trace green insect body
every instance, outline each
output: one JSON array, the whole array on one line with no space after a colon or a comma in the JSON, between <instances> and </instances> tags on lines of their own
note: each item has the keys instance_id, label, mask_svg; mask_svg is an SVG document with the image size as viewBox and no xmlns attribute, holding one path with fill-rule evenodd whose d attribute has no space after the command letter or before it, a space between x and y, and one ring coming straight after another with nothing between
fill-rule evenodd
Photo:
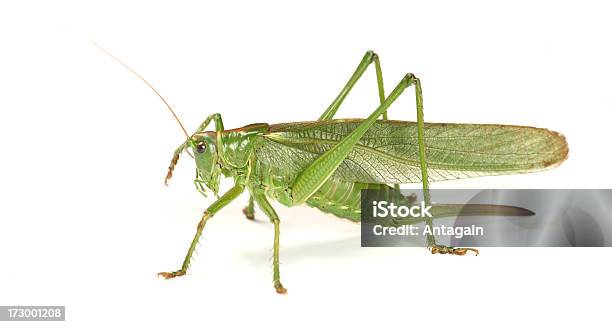
<instances>
[{"instance_id":1,"label":"green insect body","mask_svg":"<svg viewBox=\"0 0 612 327\"><path fill-rule=\"evenodd\" d=\"M277 227L280 221L267 199L274 200L288 207L302 204L295 203L293 191L296 180L324 154L329 153L364 123L361 119L331 119L322 121L302 122L270 125L262 123L249 125L238 129L198 132L178 149L177 154L188 146L193 147L197 169L196 185L203 193L207 187L217 194L221 175L234 179L234 188L227 193L231 195L230 201L246 189L255 201ZM426 123L423 134L428 167L428 181L440 181L481 176L532 172L549 168L559 164L567 157L568 149L565 139L561 134L546 129L520 126L503 125ZM388 184L423 183L420 172L418 124L413 122L385 120L377 120L360 138L333 172L306 200L305 204L327 213L356 222L360 221L361 189L376 189L391 196L397 190ZM528 215L518 208L510 207L500 211L499 207L486 205L468 208L467 215ZM433 213L437 218L457 215L461 209L466 214L465 207L435 205ZM204 224L212 215L205 214L182 267L188 267L193 249L201 234ZM466 254L466 250L432 244L432 253ZM172 273L160 273L167 279L185 274L186 268ZM275 278L276 289L281 293L285 292L279 278ZM220 114L215 114L208 118L218 120L217 126L222 126ZM245 210L246 217L253 216L252 203ZM216 204L223 205L227 202L220 198L212 207ZM407 223L429 222L425 220L414 220ZM279 274L275 260L275 276ZM174 159L168 176L176 163ZM278 253L278 242L274 250Z\"/></svg>"},{"instance_id":2,"label":"green insect body","mask_svg":"<svg viewBox=\"0 0 612 327\"><path fill-rule=\"evenodd\" d=\"M334 120L280 124L275 125L259 124L250 125L236 130L225 131L220 133L223 157L214 161L225 176L235 178L235 182L243 181L245 187L251 192L264 192L267 197L287 206L292 206L290 188L296 177L318 157L349 134L362 121L357 119ZM559 158L566 155L567 148L564 138L559 134L549 130L529 127L500 125L446 124L426 123L425 128L425 140L428 157L430 182L479 176L529 172L545 169L558 162ZM416 123L399 121L378 121L365 134L330 178L306 201L307 205L337 216L358 222L360 218L360 198L362 189L387 189L392 193L394 189L387 184L421 183L416 138ZM196 160L199 172L213 171L211 159L216 148L216 134L206 131L201 139L209 150L201 153L196 149ZM218 179L209 185L210 189L218 190Z\"/></svg>"},{"instance_id":3,"label":"green insect body","mask_svg":"<svg viewBox=\"0 0 612 327\"><path fill-rule=\"evenodd\" d=\"M504 125L424 123L421 82L412 74L407 74L389 94L385 95L379 58L374 52L368 51L341 92L317 121L268 125L263 123L225 131L220 113L207 117L194 134L189 135L168 105L188 138L174 153L166 178L166 184L170 178L182 152L189 149L193 152L197 168L195 183L197 189L204 194L209 190L218 195L221 176L234 179L234 186L219 197L204 211L182 265L178 271L160 273L165 279L185 275L190 265L193 252L209 219L246 190L250 195L249 202L243 211L248 218L253 218L255 204L274 224L273 261L273 283L278 294L287 292L280 280L280 219L269 201L272 200L289 207L305 204L336 216L356 222L360 221L360 195L362 189L375 189L388 195L397 194L398 184L417 183L422 184L424 203L430 205L429 182L481 176L524 173L546 169L558 165L567 158L568 147L564 137L556 132L540 128ZM366 119L333 119L342 102L371 63L375 65L380 106ZM387 120L387 110L407 87L415 87L417 122ZM533 214L526 209L500 206L474 205L468 209L470 215L497 215L518 216ZM464 254L475 249L450 247L437 244L433 236L428 235L427 243L432 253ZM461 208L456 205L436 205L432 209L434 218L456 215ZM432 217L402 223L415 223L424 222L431 227ZM115 58L145 82L166 102L153 87L129 67ZM205 131L210 122L214 123L215 131Z\"/></svg>"}]
</instances>

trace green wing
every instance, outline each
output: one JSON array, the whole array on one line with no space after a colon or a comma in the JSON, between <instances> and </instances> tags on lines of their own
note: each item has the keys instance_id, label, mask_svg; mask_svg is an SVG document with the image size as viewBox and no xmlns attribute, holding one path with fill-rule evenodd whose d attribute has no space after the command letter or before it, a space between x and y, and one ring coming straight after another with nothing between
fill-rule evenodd
<instances>
[{"instance_id":1,"label":"green wing","mask_svg":"<svg viewBox=\"0 0 612 327\"><path fill-rule=\"evenodd\" d=\"M523 173L545 169L557 165L567 158L568 146L563 136L556 132L539 128L505 125L425 123L425 143L430 181L439 181L480 176ZM415 183L421 181L420 168L418 156L417 131L415 122L381 121L376 122L355 147L331 178L349 182L374 183ZM358 126L362 119L344 119L310 122L301 122L271 125L269 131L257 145L257 156L264 163L295 177L320 155L328 150Z\"/></svg>"}]
</instances>

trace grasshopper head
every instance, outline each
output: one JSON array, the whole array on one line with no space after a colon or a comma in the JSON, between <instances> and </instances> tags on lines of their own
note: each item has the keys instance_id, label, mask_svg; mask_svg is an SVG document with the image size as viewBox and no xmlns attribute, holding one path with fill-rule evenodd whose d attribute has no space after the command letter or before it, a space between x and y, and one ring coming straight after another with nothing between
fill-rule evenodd
<instances>
[{"instance_id":1,"label":"grasshopper head","mask_svg":"<svg viewBox=\"0 0 612 327\"><path fill-rule=\"evenodd\" d=\"M221 167L219 163L217 150L216 147L216 133L212 132L205 132L203 133L198 133L192 137L193 141L191 145L195 157L196 165L196 185L202 185L202 183L216 195L218 194L221 172ZM200 187L199 187L200 191L205 191Z\"/></svg>"},{"instance_id":2,"label":"grasshopper head","mask_svg":"<svg viewBox=\"0 0 612 327\"><path fill-rule=\"evenodd\" d=\"M218 193L221 174L221 167L219 163L216 145L216 132L201 132L195 134L187 141L180 146L175 152L167 173L165 181L166 185L168 181L172 176L172 173L178 161L179 155L188 148L192 150L196 164L196 178L195 183L201 193L205 194L205 187L212 191L216 196Z\"/></svg>"}]
</instances>

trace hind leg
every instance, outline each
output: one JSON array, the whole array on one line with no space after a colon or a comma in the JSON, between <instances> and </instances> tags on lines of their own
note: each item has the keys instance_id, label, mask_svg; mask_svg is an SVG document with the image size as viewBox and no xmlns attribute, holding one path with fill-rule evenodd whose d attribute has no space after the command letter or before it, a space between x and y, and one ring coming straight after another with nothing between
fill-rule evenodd
<instances>
[{"instance_id":1,"label":"hind leg","mask_svg":"<svg viewBox=\"0 0 612 327\"><path fill-rule=\"evenodd\" d=\"M382 72L378 55L369 49L363 57L355 71L339 94L325 111L319 118L318 120L328 120L333 118L342 103L348 94L367 69L370 64L374 63L376 72L379 99L381 104L385 99ZM383 112L383 119L387 119L387 113Z\"/></svg>"},{"instance_id":2,"label":"hind leg","mask_svg":"<svg viewBox=\"0 0 612 327\"><path fill-rule=\"evenodd\" d=\"M396 87L376 110L359 124L354 130L326 152L321 155L299 174L293 182L291 189L292 205L302 204L320 188L332 175L353 149L360 139L373 125L382 114L387 112L388 107L401 95L406 88L411 86L415 88L417 116L417 137L419 162L424 200L426 206L431 204L430 198L424 132L423 98L420 80L412 74L406 74ZM427 234L427 244L433 253L464 254L470 250L437 245L433 235ZM426 224L432 227L432 218L426 218Z\"/></svg>"}]
</instances>

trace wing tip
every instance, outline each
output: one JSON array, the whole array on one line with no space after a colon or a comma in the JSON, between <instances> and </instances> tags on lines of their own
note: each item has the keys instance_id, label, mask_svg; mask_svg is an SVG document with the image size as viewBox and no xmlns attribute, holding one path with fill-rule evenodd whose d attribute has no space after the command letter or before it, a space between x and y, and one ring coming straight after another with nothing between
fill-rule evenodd
<instances>
[{"instance_id":1,"label":"wing tip","mask_svg":"<svg viewBox=\"0 0 612 327\"><path fill-rule=\"evenodd\" d=\"M547 132L551 134L554 139L559 145L555 151L552 153L556 154L549 159L548 159L543 162L543 169L550 169L554 168L558 166L566 160L568 159L569 155L569 146L566 137L562 134L556 131L552 130L546 129Z\"/></svg>"}]
</instances>

